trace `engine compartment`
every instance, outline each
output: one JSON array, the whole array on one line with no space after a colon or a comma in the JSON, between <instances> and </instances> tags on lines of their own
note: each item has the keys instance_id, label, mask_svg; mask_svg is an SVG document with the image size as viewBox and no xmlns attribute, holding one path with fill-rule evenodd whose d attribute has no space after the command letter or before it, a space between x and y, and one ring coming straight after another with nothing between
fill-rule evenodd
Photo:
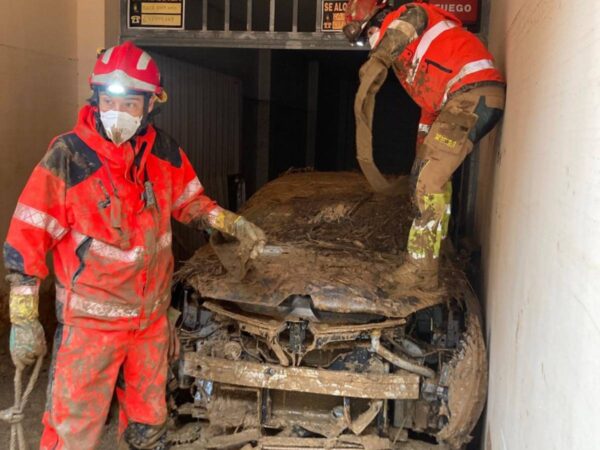
<instances>
[{"instance_id":1,"label":"engine compartment","mask_svg":"<svg viewBox=\"0 0 600 450\"><path fill-rule=\"evenodd\" d=\"M199 448L211 448L225 440L238 447L266 439L320 439L342 441L349 438L379 438L378 446L385 448L412 448L406 445L427 445L433 448L459 448L470 439L462 426L455 427L462 413L452 400L452 391L458 389L456 378L466 360L472 360L477 351L484 352L482 345L474 345L469 336L481 336L480 322L469 301L454 298L420 310L404 318L387 318L366 314L338 314L317 310L307 296L295 296L270 311L258 313L245 305L203 298L191 287L180 292L178 306L182 313L178 324L183 356L175 370L170 386L172 416L180 431L198 428L194 439L174 437L173 441ZM485 368L471 373L470 388L485 381ZM463 410L471 396L461 392Z\"/></svg>"}]
</instances>

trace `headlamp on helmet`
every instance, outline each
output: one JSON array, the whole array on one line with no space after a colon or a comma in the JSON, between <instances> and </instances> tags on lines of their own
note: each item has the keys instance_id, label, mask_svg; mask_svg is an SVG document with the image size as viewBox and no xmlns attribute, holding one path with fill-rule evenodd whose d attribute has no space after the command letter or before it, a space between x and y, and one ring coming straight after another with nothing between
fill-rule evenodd
<instances>
[{"instance_id":1,"label":"headlamp on helmet","mask_svg":"<svg viewBox=\"0 0 600 450\"><path fill-rule=\"evenodd\" d=\"M89 80L92 89L99 90L103 89L112 94L121 95L130 92L155 95L162 101L164 91L162 86L160 73L157 64L149 54L128 40L122 44L109 48L99 55Z\"/></svg>"}]
</instances>

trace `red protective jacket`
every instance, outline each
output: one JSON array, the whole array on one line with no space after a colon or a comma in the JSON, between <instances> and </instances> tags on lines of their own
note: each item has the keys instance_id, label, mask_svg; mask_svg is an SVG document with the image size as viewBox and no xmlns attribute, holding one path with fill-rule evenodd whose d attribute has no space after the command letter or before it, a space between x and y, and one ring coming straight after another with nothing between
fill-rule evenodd
<instances>
[{"instance_id":1,"label":"red protective jacket","mask_svg":"<svg viewBox=\"0 0 600 450\"><path fill-rule=\"evenodd\" d=\"M396 76L407 92L422 109L421 125L431 125L450 95L458 91L483 82L493 82L504 83L503 77L495 67L493 57L477 37L463 28L459 19L440 8L429 4L419 3L417 7L421 8L427 13L428 19L427 26L417 39L408 44L398 57L393 66ZM379 40L383 38L387 29L407 10L408 5L404 5L386 16L380 29Z\"/></svg>"},{"instance_id":2,"label":"red protective jacket","mask_svg":"<svg viewBox=\"0 0 600 450\"><path fill-rule=\"evenodd\" d=\"M19 199L4 247L6 270L22 274L10 288L20 290L35 289L36 282L48 275L45 254L52 249L57 283L57 319L68 325L115 330L144 328L164 314L170 303L170 287L173 268L171 245L171 216L183 223L214 215L220 207L204 194L204 190L185 154L169 136L150 125L143 134L119 147L102 137L96 129L94 107L86 106L80 110L78 121L73 131L55 138L41 162L36 166Z\"/></svg>"}]
</instances>

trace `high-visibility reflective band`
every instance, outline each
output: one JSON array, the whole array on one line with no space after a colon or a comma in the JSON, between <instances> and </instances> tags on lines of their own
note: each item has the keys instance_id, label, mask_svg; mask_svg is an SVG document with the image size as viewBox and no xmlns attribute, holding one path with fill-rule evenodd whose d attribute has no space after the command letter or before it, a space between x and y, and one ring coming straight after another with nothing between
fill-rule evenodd
<instances>
[{"instance_id":1,"label":"high-visibility reflective band","mask_svg":"<svg viewBox=\"0 0 600 450\"><path fill-rule=\"evenodd\" d=\"M22 203L18 203L15 210L13 217L36 228L44 230L50 234L54 239L58 240L66 233L67 229L61 226L57 219L50 215Z\"/></svg>"},{"instance_id":2,"label":"high-visibility reflective band","mask_svg":"<svg viewBox=\"0 0 600 450\"><path fill-rule=\"evenodd\" d=\"M104 258L128 263L133 263L142 259L143 257L143 247L139 246L133 248L129 250L123 250L118 247L94 239L90 246L90 251Z\"/></svg>"},{"instance_id":3,"label":"high-visibility reflective band","mask_svg":"<svg viewBox=\"0 0 600 450\"><path fill-rule=\"evenodd\" d=\"M71 292L70 297L67 303L67 293L64 288L57 286L56 291L56 299L74 310L80 311L88 315L99 317L122 318L133 318L139 316L140 312L140 308L138 307L116 304L108 302L98 302L83 297L75 293Z\"/></svg>"},{"instance_id":4,"label":"high-visibility reflective band","mask_svg":"<svg viewBox=\"0 0 600 450\"><path fill-rule=\"evenodd\" d=\"M79 245L89 236L85 236L85 235L74 230L71 232L71 236L75 241L77 245Z\"/></svg>"},{"instance_id":5,"label":"high-visibility reflective band","mask_svg":"<svg viewBox=\"0 0 600 450\"><path fill-rule=\"evenodd\" d=\"M10 293L12 295L20 295L27 296L38 295L39 291L39 285L19 285L17 286L11 286Z\"/></svg>"},{"instance_id":6,"label":"high-visibility reflective band","mask_svg":"<svg viewBox=\"0 0 600 450\"><path fill-rule=\"evenodd\" d=\"M151 314L153 313L166 303L170 303L171 294L169 290L162 295L157 297L159 298L153 302L153 305L151 310Z\"/></svg>"},{"instance_id":7,"label":"high-visibility reflective band","mask_svg":"<svg viewBox=\"0 0 600 450\"><path fill-rule=\"evenodd\" d=\"M114 47L112 47L108 49L103 53L102 58L101 60L103 64L108 64L108 63L110 60Z\"/></svg>"},{"instance_id":8,"label":"high-visibility reflective band","mask_svg":"<svg viewBox=\"0 0 600 450\"><path fill-rule=\"evenodd\" d=\"M153 93L157 88L157 86L132 77L123 71L118 69L106 74L92 74L91 80L91 84L109 85L115 83L121 84L127 89L140 91L151 92Z\"/></svg>"},{"instance_id":9,"label":"high-visibility reflective band","mask_svg":"<svg viewBox=\"0 0 600 450\"><path fill-rule=\"evenodd\" d=\"M443 106L447 101L449 92L450 92L453 86L465 77L471 74L484 70L491 69L495 68L493 61L488 59L482 59L465 64L461 69L457 75L448 81L444 95L442 103Z\"/></svg>"},{"instance_id":10,"label":"high-visibility reflective band","mask_svg":"<svg viewBox=\"0 0 600 450\"><path fill-rule=\"evenodd\" d=\"M416 49L412 60L411 69L407 78L407 83L412 83L416 74L422 58L425 54L434 40L441 34L446 31L457 27L459 25L455 22L446 20L438 23L423 34Z\"/></svg>"},{"instance_id":11,"label":"high-visibility reflective band","mask_svg":"<svg viewBox=\"0 0 600 450\"><path fill-rule=\"evenodd\" d=\"M157 244L157 251L161 251L167 248L170 248L172 241L172 234L171 232L167 232L160 237Z\"/></svg>"},{"instance_id":12,"label":"high-visibility reflective band","mask_svg":"<svg viewBox=\"0 0 600 450\"><path fill-rule=\"evenodd\" d=\"M419 123L418 128L418 132L421 133L429 133L430 129L431 129L431 125L422 123Z\"/></svg>"},{"instance_id":13,"label":"high-visibility reflective band","mask_svg":"<svg viewBox=\"0 0 600 450\"><path fill-rule=\"evenodd\" d=\"M143 258L144 247L138 246L132 248L128 250L123 250L116 246L111 245L95 239L93 238L89 251L107 259L128 263L135 263ZM172 234L170 231L164 234L157 240L156 251L158 252L170 247L172 240ZM73 236L78 245L88 236L74 231Z\"/></svg>"},{"instance_id":14,"label":"high-visibility reflective band","mask_svg":"<svg viewBox=\"0 0 600 450\"><path fill-rule=\"evenodd\" d=\"M151 58L149 54L145 52L143 52L138 60L136 67L137 70L146 70L151 60Z\"/></svg>"},{"instance_id":15,"label":"high-visibility reflective band","mask_svg":"<svg viewBox=\"0 0 600 450\"><path fill-rule=\"evenodd\" d=\"M182 193L173 205L173 209L177 209L200 192L203 191L203 187L197 177L196 177L188 183L184 189Z\"/></svg>"}]
</instances>

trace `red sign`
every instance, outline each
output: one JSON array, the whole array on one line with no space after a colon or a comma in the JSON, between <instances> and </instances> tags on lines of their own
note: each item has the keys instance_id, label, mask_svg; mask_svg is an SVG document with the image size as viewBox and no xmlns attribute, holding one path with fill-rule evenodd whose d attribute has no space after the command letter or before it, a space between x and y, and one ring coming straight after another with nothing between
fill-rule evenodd
<instances>
[{"instance_id":1,"label":"red sign","mask_svg":"<svg viewBox=\"0 0 600 450\"><path fill-rule=\"evenodd\" d=\"M475 25L478 20L478 14L479 0L430 0L429 3L447 11L455 15L466 25Z\"/></svg>"}]
</instances>

